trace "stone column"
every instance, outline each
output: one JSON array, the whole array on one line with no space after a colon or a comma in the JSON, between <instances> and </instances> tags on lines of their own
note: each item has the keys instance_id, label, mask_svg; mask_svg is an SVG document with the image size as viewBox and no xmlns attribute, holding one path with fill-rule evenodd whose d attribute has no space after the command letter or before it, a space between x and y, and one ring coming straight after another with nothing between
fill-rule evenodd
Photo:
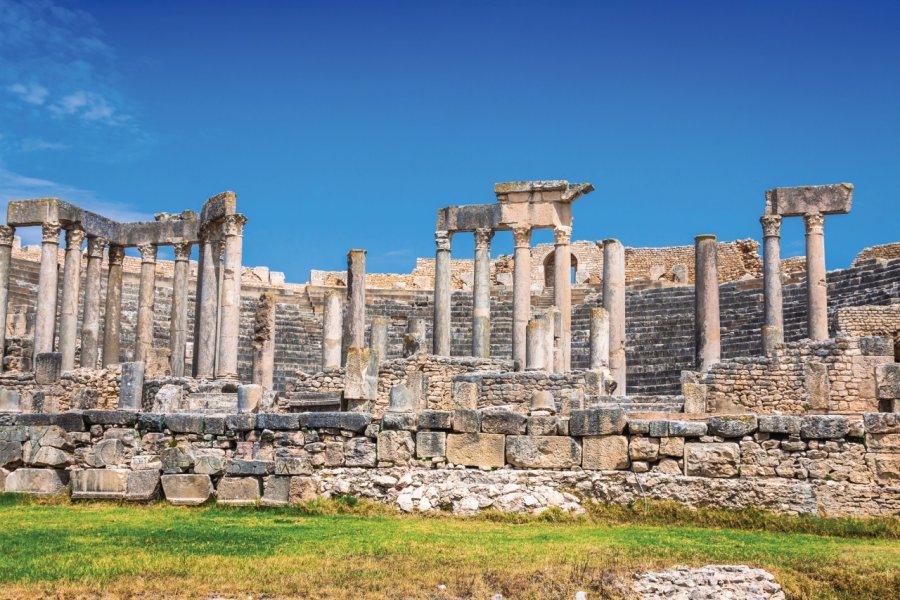
<instances>
[{"instance_id":1,"label":"stone column","mask_svg":"<svg viewBox=\"0 0 900 600\"><path fill-rule=\"evenodd\" d=\"M85 368L96 369L99 356L100 312L102 265L103 253L107 240L100 238L93 237L88 239L87 248L87 260L83 306L83 316L81 338L81 346L80 367Z\"/></svg>"},{"instance_id":2,"label":"stone column","mask_svg":"<svg viewBox=\"0 0 900 600\"><path fill-rule=\"evenodd\" d=\"M238 375L238 350L240 326L242 261L242 235L243 227L247 220L245 216L240 214L233 214L224 216L223 231L225 238L225 249L222 280L221 307L220 315L218 360L216 366L216 377L236 379Z\"/></svg>"},{"instance_id":3,"label":"stone column","mask_svg":"<svg viewBox=\"0 0 900 600\"><path fill-rule=\"evenodd\" d=\"M342 364L346 364L347 351L350 347L365 348L365 320L366 250L354 249L347 254L347 295L348 301L346 317L343 324L342 354L341 358Z\"/></svg>"},{"instance_id":4,"label":"stone column","mask_svg":"<svg viewBox=\"0 0 900 600\"><path fill-rule=\"evenodd\" d=\"M274 294L270 292L263 292L258 299L255 316L253 344L252 383L259 385L266 389L273 389L274 373L275 327L275 318L276 306Z\"/></svg>"},{"instance_id":5,"label":"stone column","mask_svg":"<svg viewBox=\"0 0 900 600\"><path fill-rule=\"evenodd\" d=\"M435 355L450 356L451 327L451 235L448 231L435 231L436 248L434 295L433 352Z\"/></svg>"},{"instance_id":6,"label":"stone column","mask_svg":"<svg viewBox=\"0 0 900 600\"><path fill-rule=\"evenodd\" d=\"M77 337L77 329L78 309L80 290L82 251L81 247L85 236L84 230L74 228L65 230L66 245L62 297L60 310L59 349L61 356L61 370L68 371L75 369L75 353Z\"/></svg>"},{"instance_id":7,"label":"stone column","mask_svg":"<svg viewBox=\"0 0 900 600\"><path fill-rule=\"evenodd\" d=\"M596 370L608 368L609 364L610 321L608 311L601 307L591 309L590 332L590 370Z\"/></svg>"},{"instance_id":8,"label":"stone column","mask_svg":"<svg viewBox=\"0 0 900 600\"><path fill-rule=\"evenodd\" d=\"M512 230L514 238L513 306L512 357L517 371L525 368L527 356L526 344L528 323L531 316L531 227L516 227Z\"/></svg>"},{"instance_id":9,"label":"stone column","mask_svg":"<svg viewBox=\"0 0 900 600\"><path fill-rule=\"evenodd\" d=\"M155 277L157 246L150 244L141 244L139 248L141 255L141 264L138 308L135 341L134 362L142 362L146 364L150 356L153 342L153 329L155 286Z\"/></svg>"},{"instance_id":10,"label":"stone column","mask_svg":"<svg viewBox=\"0 0 900 600\"><path fill-rule=\"evenodd\" d=\"M370 346L375 356L376 363L380 364L387 358L388 339L388 328L390 320L384 317L374 317L372 321L370 337Z\"/></svg>"},{"instance_id":11,"label":"stone column","mask_svg":"<svg viewBox=\"0 0 900 600\"><path fill-rule=\"evenodd\" d=\"M824 215L817 213L804 215L804 221L806 229L806 264L808 295L808 337L813 340L824 340L829 338L827 306L827 290L824 241Z\"/></svg>"},{"instance_id":12,"label":"stone column","mask_svg":"<svg viewBox=\"0 0 900 600\"><path fill-rule=\"evenodd\" d=\"M60 227L60 223L43 223L42 228L42 244L34 341L34 357L39 354L53 351L56 320L58 277L58 270L57 257Z\"/></svg>"},{"instance_id":13,"label":"stone column","mask_svg":"<svg viewBox=\"0 0 900 600\"><path fill-rule=\"evenodd\" d=\"M5 345L10 269L11 251L14 241L15 228L4 225L0 225L0 372L2 372L4 367L3 359L5 352Z\"/></svg>"},{"instance_id":14,"label":"stone column","mask_svg":"<svg viewBox=\"0 0 900 600\"><path fill-rule=\"evenodd\" d=\"M559 345L554 357L554 371L559 372L570 371L571 359L571 251L570 245L571 233L571 226L561 226L554 229L555 244L554 257L554 303L560 312L561 324L561 329L559 333Z\"/></svg>"},{"instance_id":15,"label":"stone column","mask_svg":"<svg viewBox=\"0 0 900 600\"><path fill-rule=\"evenodd\" d=\"M185 358L187 334L188 308L188 297L189 262L192 244L188 241L174 244L175 263L174 267L170 321L170 337L169 341L170 353L170 369L173 377L183 377L185 373Z\"/></svg>"},{"instance_id":16,"label":"stone column","mask_svg":"<svg viewBox=\"0 0 900 600\"><path fill-rule=\"evenodd\" d=\"M322 365L323 370L340 368L341 364L342 335L343 331L343 305L341 292L332 289L325 291L323 311L323 332Z\"/></svg>"},{"instance_id":17,"label":"stone column","mask_svg":"<svg viewBox=\"0 0 900 600\"><path fill-rule=\"evenodd\" d=\"M763 353L768 355L773 349L775 344L784 342L783 305L780 251L780 232L782 217L778 215L765 215L760 218L763 231L764 246L763 250L764 256L764 324L762 333Z\"/></svg>"},{"instance_id":18,"label":"stone column","mask_svg":"<svg viewBox=\"0 0 900 600\"><path fill-rule=\"evenodd\" d=\"M603 307L608 312L609 322L609 361L610 375L617 384L613 396L626 396L626 352L625 287L625 263L624 248L619 240L609 239L603 242Z\"/></svg>"},{"instance_id":19,"label":"stone column","mask_svg":"<svg viewBox=\"0 0 900 600\"><path fill-rule=\"evenodd\" d=\"M526 341L527 345L526 354L526 370L546 370L546 366L548 362L552 363L552 359L549 361L545 355L546 347L546 328L548 324L547 319L542 315L530 320L527 326L526 335Z\"/></svg>"},{"instance_id":20,"label":"stone column","mask_svg":"<svg viewBox=\"0 0 900 600\"><path fill-rule=\"evenodd\" d=\"M106 302L104 325L104 337L102 363L104 367L119 362L121 318L121 305L124 247L110 244L108 252L108 259L109 263L107 277Z\"/></svg>"},{"instance_id":21,"label":"stone column","mask_svg":"<svg viewBox=\"0 0 900 600\"><path fill-rule=\"evenodd\" d=\"M717 264L717 241L715 235L701 235L695 237L695 338L696 364L701 371L705 371L714 363L719 362L721 353L720 334L719 286Z\"/></svg>"},{"instance_id":22,"label":"stone column","mask_svg":"<svg viewBox=\"0 0 900 600\"><path fill-rule=\"evenodd\" d=\"M473 290L473 303L472 350L473 356L484 358L489 357L491 353L491 311L490 246L494 231L488 228L480 228L475 231L475 244Z\"/></svg>"},{"instance_id":23,"label":"stone column","mask_svg":"<svg viewBox=\"0 0 900 600\"><path fill-rule=\"evenodd\" d=\"M199 297L196 302L199 306L195 310L195 318L198 322L197 333L194 341L195 377L209 379L213 378L215 374L215 363L218 304L219 296L216 264L219 260L218 251L218 244L216 240L204 239L201 244L199 252L198 279Z\"/></svg>"}]
</instances>

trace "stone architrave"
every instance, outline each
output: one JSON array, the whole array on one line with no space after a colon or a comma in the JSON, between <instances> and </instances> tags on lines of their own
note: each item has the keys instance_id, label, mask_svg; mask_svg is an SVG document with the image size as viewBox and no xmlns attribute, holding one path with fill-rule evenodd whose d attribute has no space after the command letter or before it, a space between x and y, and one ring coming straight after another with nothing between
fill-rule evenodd
<instances>
[{"instance_id":1,"label":"stone architrave","mask_svg":"<svg viewBox=\"0 0 900 600\"><path fill-rule=\"evenodd\" d=\"M527 330L531 312L531 241L532 231L530 227L517 226L512 229L514 241L513 298L512 356L516 370L523 370L527 363Z\"/></svg>"},{"instance_id":2,"label":"stone architrave","mask_svg":"<svg viewBox=\"0 0 900 600\"><path fill-rule=\"evenodd\" d=\"M107 366L119 362L121 316L122 281L123 271L124 250L122 246L110 244L108 254L109 267L107 275L106 305L104 321L103 366Z\"/></svg>"},{"instance_id":3,"label":"stone architrave","mask_svg":"<svg viewBox=\"0 0 900 600\"><path fill-rule=\"evenodd\" d=\"M325 291L323 311L323 334L322 357L322 366L324 370L341 368L341 354L343 330L343 306L342 295L340 291L332 289Z\"/></svg>"},{"instance_id":4,"label":"stone architrave","mask_svg":"<svg viewBox=\"0 0 900 600\"><path fill-rule=\"evenodd\" d=\"M384 317L376 317L372 319L370 335L370 345L375 355L375 360L379 365L387 358L388 338L388 328L390 320Z\"/></svg>"},{"instance_id":5,"label":"stone architrave","mask_svg":"<svg viewBox=\"0 0 900 600\"><path fill-rule=\"evenodd\" d=\"M441 356L450 356L451 318L451 235L445 231L435 231L436 250L434 294L433 354Z\"/></svg>"},{"instance_id":6,"label":"stone architrave","mask_svg":"<svg viewBox=\"0 0 900 600\"><path fill-rule=\"evenodd\" d=\"M242 260L242 240L243 228L248 218L241 214L229 214L224 217L222 229L225 240L225 248L222 272L222 285L220 299L220 319L218 339L218 357L215 370L217 378L237 379L238 350L240 326Z\"/></svg>"},{"instance_id":7,"label":"stone architrave","mask_svg":"<svg viewBox=\"0 0 900 600\"><path fill-rule=\"evenodd\" d=\"M40 266L34 340L34 356L53 351L55 333L57 305L58 271L57 256L59 241L59 235L61 227L59 223L42 223L42 232L41 261Z\"/></svg>"},{"instance_id":8,"label":"stone architrave","mask_svg":"<svg viewBox=\"0 0 900 600\"><path fill-rule=\"evenodd\" d=\"M62 356L62 371L69 371L75 369L75 356L77 336L77 325L82 263L82 245L85 235L83 230L76 228L66 229L65 237L66 243L62 296L60 309L59 328L59 350Z\"/></svg>"},{"instance_id":9,"label":"stone architrave","mask_svg":"<svg viewBox=\"0 0 900 600\"><path fill-rule=\"evenodd\" d=\"M366 250L360 249L351 249L347 256L347 305L346 316L343 323L342 350L342 364L346 364L348 349L352 347L359 348L365 347L365 336L366 314L365 306L366 264Z\"/></svg>"},{"instance_id":10,"label":"stone architrave","mask_svg":"<svg viewBox=\"0 0 900 600\"><path fill-rule=\"evenodd\" d=\"M767 197L767 202L772 213L783 216L802 216L815 213L826 214L847 214L851 209L854 186L849 183L840 183L827 185L790 187L782 187L771 190Z\"/></svg>"},{"instance_id":11,"label":"stone architrave","mask_svg":"<svg viewBox=\"0 0 900 600\"><path fill-rule=\"evenodd\" d=\"M80 367L93 369L97 367L99 356L100 328L100 314L102 263L104 248L107 242L104 238L90 237L87 243L87 261L85 279L81 341Z\"/></svg>"},{"instance_id":12,"label":"stone architrave","mask_svg":"<svg viewBox=\"0 0 900 600\"><path fill-rule=\"evenodd\" d=\"M491 353L491 302L490 253L491 241L494 234L493 230L489 228L480 228L475 231L474 281L473 288L473 356L481 358L489 357Z\"/></svg>"},{"instance_id":13,"label":"stone architrave","mask_svg":"<svg viewBox=\"0 0 900 600\"><path fill-rule=\"evenodd\" d=\"M144 244L139 247L141 255L141 265L137 322L135 340L134 362L149 362L153 341L153 325L155 290L155 279L157 246L150 244Z\"/></svg>"},{"instance_id":14,"label":"stone architrave","mask_svg":"<svg viewBox=\"0 0 900 600\"><path fill-rule=\"evenodd\" d=\"M717 262L717 241L715 235L700 235L695 238L695 333L696 364L701 371L705 371L714 363L718 362L721 355L719 293Z\"/></svg>"},{"instance_id":15,"label":"stone architrave","mask_svg":"<svg viewBox=\"0 0 900 600\"><path fill-rule=\"evenodd\" d=\"M624 248L618 240L609 239L603 241L603 307L608 312L610 337L609 344L609 362L610 374L616 385L614 396L626 396L626 341L625 318L625 265Z\"/></svg>"},{"instance_id":16,"label":"stone architrave","mask_svg":"<svg viewBox=\"0 0 900 600\"><path fill-rule=\"evenodd\" d=\"M185 373L185 359L187 335L188 309L188 300L187 296L189 271L189 262L192 244L188 242L174 244L175 263L173 277L172 300L170 327L170 369L173 377L182 377Z\"/></svg>"},{"instance_id":17,"label":"stone architrave","mask_svg":"<svg viewBox=\"0 0 900 600\"><path fill-rule=\"evenodd\" d=\"M768 355L772 352L776 344L783 343L784 337L783 312L783 301L780 248L780 236L782 217L778 215L763 215L760 219L763 231L764 246L763 250L764 258L763 263L764 305L763 352Z\"/></svg>"},{"instance_id":18,"label":"stone architrave","mask_svg":"<svg viewBox=\"0 0 900 600\"><path fill-rule=\"evenodd\" d=\"M808 337L813 340L823 340L828 339L827 289L824 238L824 215L820 213L814 213L803 216L806 230L806 262L808 309Z\"/></svg>"},{"instance_id":19,"label":"stone architrave","mask_svg":"<svg viewBox=\"0 0 900 600\"><path fill-rule=\"evenodd\" d=\"M570 371L571 365L571 277L570 273L571 255L571 226L559 226L554 229L555 246L554 255L554 304L560 312L560 327L558 348L554 355L553 371L560 372Z\"/></svg>"},{"instance_id":20,"label":"stone architrave","mask_svg":"<svg viewBox=\"0 0 900 600\"><path fill-rule=\"evenodd\" d=\"M11 253L15 235L15 229L5 225L0 225L0 326L0 360L0 372L3 372L3 360L5 353L6 326L7 318L9 285L10 265Z\"/></svg>"},{"instance_id":21,"label":"stone architrave","mask_svg":"<svg viewBox=\"0 0 900 600\"><path fill-rule=\"evenodd\" d=\"M268 389L273 389L274 373L275 343L275 318L276 304L273 292L263 292L258 299L255 316L253 343L252 382Z\"/></svg>"},{"instance_id":22,"label":"stone architrave","mask_svg":"<svg viewBox=\"0 0 900 600\"><path fill-rule=\"evenodd\" d=\"M608 368L609 364L609 314L607 310L601 307L596 307L591 310L590 331L590 369L594 371Z\"/></svg>"}]
</instances>

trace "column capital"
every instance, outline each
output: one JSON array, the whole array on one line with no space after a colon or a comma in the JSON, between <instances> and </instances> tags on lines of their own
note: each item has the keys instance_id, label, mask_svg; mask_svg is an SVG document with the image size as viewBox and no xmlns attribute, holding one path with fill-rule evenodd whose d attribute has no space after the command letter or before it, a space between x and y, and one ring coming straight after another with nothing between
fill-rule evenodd
<instances>
[{"instance_id":1,"label":"column capital","mask_svg":"<svg viewBox=\"0 0 900 600\"><path fill-rule=\"evenodd\" d=\"M530 247L531 242L532 228L525 226L527 227L516 227L512 228L512 231L514 239L514 248Z\"/></svg>"},{"instance_id":2,"label":"column capital","mask_svg":"<svg viewBox=\"0 0 900 600\"><path fill-rule=\"evenodd\" d=\"M87 255L91 258L102 258L103 254L104 248L108 242L106 239L98 237L89 237L87 245Z\"/></svg>"},{"instance_id":3,"label":"column capital","mask_svg":"<svg viewBox=\"0 0 900 600\"><path fill-rule=\"evenodd\" d=\"M825 218L823 214L817 212L804 215L803 217L807 235L816 234L824 234L824 222Z\"/></svg>"},{"instance_id":4,"label":"column capital","mask_svg":"<svg viewBox=\"0 0 900 600\"><path fill-rule=\"evenodd\" d=\"M178 243L174 243L173 246L176 261L189 261L192 247L192 242L180 242Z\"/></svg>"},{"instance_id":5,"label":"column capital","mask_svg":"<svg viewBox=\"0 0 900 600\"><path fill-rule=\"evenodd\" d=\"M59 234L62 226L58 223L42 223L42 243L48 244L49 243L58 244L59 240Z\"/></svg>"},{"instance_id":6,"label":"column capital","mask_svg":"<svg viewBox=\"0 0 900 600\"><path fill-rule=\"evenodd\" d=\"M138 248L141 254L142 263L155 263L157 255L157 246L153 244L139 244Z\"/></svg>"},{"instance_id":7,"label":"column capital","mask_svg":"<svg viewBox=\"0 0 900 600\"><path fill-rule=\"evenodd\" d=\"M119 265L123 265L124 255L124 247L117 245L110 244L109 249L108 258L110 266Z\"/></svg>"},{"instance_id":8,"label":"column capital","mask_svg":"<svg viewBox=\"0 0 900 600\"><path fill-rule=\"evenodd\" d=\"M491 241L494 235L494 230L490 228L477 228L474 233L475 245L476 249L485 249L489 250L490 248Z\"/></svg>"},{"instance_id":9,"label":"column capital","mask_svg":"<svg viewBox=\"0 0 900 600\"><path fill-rule=\"evenodd\" d=\"M246 216L237 213L233 214L225 215L222 222L222 232L227 237L242 236L243 227L247 220Z\"/></svg>"},{"instance_id":10,"label":"column capital","mask_svg":"<svg viewBox=\"0 0 900 600\"><path fill-rule=\"evenodd\" d=\"M80 249L85 237L85 231L79 228L73 228L69 229L66 229L65 237L67 249Z\"/></svg>"},{"instance_id":11,"label":"column capital","mask_svg":"<svg viewBox=\"0 0 900 600\"><path fill-rule=\"evenodd\" d=\"M780 232L782 221L782 217L779 215L764 215L759 218L763 229L763 237L780 237Z\"/></svg>"},{"instance_id":12,"label":"column capital","mask_svg":"<svg viewBox=\"0 0 900 600\"><path fill-rule=\"evenodd\" d=\"M438 251L451 251L451 240L452 234L449 232L440 230L435 232L435 238L436 246Z\"/></svg>"},{"instance_id":13,"label":"column capital","mask_svg":"<svg viewBox=\"0 0 900 600\"><path fill-rule=\"evenodd\" d=\"M556 226L554 230L555 245L566 245L570 244L571 240L571 234L572 230L571 226Z\"/></svg>"},{"instance_id":14,"label":"column capital","mask_svg":"<svg viewBox=\"0 0 900 600\"><path fill-rule=\"evenodd\" d=\"M0 246L5 246L10 247L14 244L15 231L14 227L4 225L0 225Z\"/></svg>"}]
</instances>

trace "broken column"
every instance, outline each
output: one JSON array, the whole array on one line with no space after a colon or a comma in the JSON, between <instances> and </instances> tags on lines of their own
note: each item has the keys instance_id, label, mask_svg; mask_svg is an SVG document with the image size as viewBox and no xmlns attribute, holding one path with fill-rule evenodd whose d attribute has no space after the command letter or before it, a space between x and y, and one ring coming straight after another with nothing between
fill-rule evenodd
<instances>
[{"instance_id":1,"label":"broken column","mask_svg":"<svg viewBox=\"0 0 900 600\"><path fill-rule=\"evenodd\" d=\"M595 371L609 366L609 343L610 339L609 330L609 314L607 310L601 307L591 308L590 333L590 369Z\"/></svg>"},{"instance_id":2,"label":"broken column","mask_svg":"<svg viewBox=\"0 0 900 600\"><path fill-rule=\"evenodd\" d=\"M75 354L77 338L77 326L81 273L81 262L82 252L81 248L85 235L84 231L78 228L66 229L65 237L66 243L62 297L60 310L59 329L59 348L62 358L62 371L69 371L75 369Z\"/></svg>"},{"instance_id":3,"label":"broken column","mask_svg":"<svg viewBox=\"0 0 900 600\"><path fill-rule=\"evenodd\" d=\"M720 326L719 293L717 262L717 241L715 235L701 235L695 237L695 337L696 363L701 371L707 370L709 366L720 360Z\"/></svg>"},{"instance_id":4,"label":"broken column","mask_svg":"<svg viewBox=\"0 0 900 600\"><path fill-rule=\"evenodd\" d=\"M426 352L425 342L426 338L426 323L424 318L418 317L408 317L407 322L407 332L404 338L403 347L403 357L408 358L417 354Z\"/></svg>"},{"instance_id":5,"label":"broken column","mask_svg":"<svg viewBox=\"0 0 900 600\"><path fill-rule=\"evenodd\" d=\"M435 231L436 248L434 298L433 351L435 355L450 356L451 320L451 235L446 231Z\"/></svg>"},{"instance_id":6,"label":"broken column","mask_svg":"<svg viewBox=\"0 0 900 600\"><path fill-rule=\"evenodd\" d=\"M337 290L330 289L325 292L323 311L323 331L322 364L323 370L340 368L341 364L342 335L343 323L343 309L342 294Z\"/></svg>"},{"instance_id":7,"label":"broken column","mask_svg":"<svg viewBox=\"0 0 900 600\"><path fill-rule=\"evenodd\" d=\"M273 292L263 292L258 299L255 315L253 341L252 383L257 384L266 389L272 389L274 377L275 319L276 304Z\"/></svg>"},{"instance_id":8,"label":"broken column","mask_svg":"<svg viewBox=\"0 0 900 600\"><path fill-rule=\"evenodd\" d=\"M531 370L546 370L547 358L545 354L546 348L546 330L548 323L544 315L540 315L530 320L527 327L526 336L527 349L526 354L526 369Z\"/></svg>"},{"instance_id":9,"label":"broken column","mask_svg":"<svg viewBox=\"0 0 900 600\"><path fill-rule=\"evenodd\" d=\"M215 367L218 303L219 299L218 288L217 265L220 259L218 250L220 245L213 239L206 237L201 244L199 253L198 278L199 295L197 299L199 306L195 311L198 323L194 347L195 377L210 379L215 376Z\"/></svg>"},{"instance_id":10,"label":"broken column","mask_svg":"<svg viewBox=\"0 0 900 600\"><path fill-rule=\"evenodd\" d=\"M625 265L624 248L618 240L608 239L603 242L603 306L609 314L609 361L610 375L617 384L613 395L620 396L626 395L626 353L625 306Z\"/></svg>"},{"instance_id":11,"label":"broken column","mask_svg":"<svg viewBox=\"0 0 900 600\"><path fill-rule=\"evenodd\" d=\"M148 363L150 357L153 340L153 325L155 290L155 278L157 246L150 244L143 244L138 247L141 254L141 264L137 320L135 340L134 362Z\"/></svg>"},{"instance_id":12,"label":"broken column","mask_svg":"<svg viewBox=\"0 0 900 600\"><path fill-rule=\"evenodd\" d=\"M804 214L804 221L806 232L806 264L808 303L808 337L813 340L824 340L829 338L827 306L827 291L824 242L824 216L820 213Z\"/></svg>"},{"instance_id":13,"label":"broken column","mask_svg":"<svg viewBox=\"0 0 900 600\"><path fill-rule=\"evenodd\" d=\"M523 370L527 362L527 329L529 320L531 316L531 250L530 245L532 232L530 227L514 227L512 231L514 239L513 303L512 356L516 370Z\"/></svg>"},{"instance_id":14,"label":"broken column","mask_svg":"<svg viewBox=\"0 0 900 600\"><path fill-rule=\"evenodd\" d=\"M222 287L220 299L220 319L218 338L218 357L216 365L216 378L236 379L238 375L237 367L240 324L241 292L242 262L242 237L243 227L247 220L243 214L228 214L223 219L223 232L225 239L224 261L222 271Z\"/></svg>"},{"instance_id":15,"label":"broken column","mask_svg":"<svg viewBox=\"0 0 900 600\"><path fill-rule=\"evenodd\" d=\"M343 325L342 354L342 364L346 364L348 349L352 347L359 348L365 347L365 329L366 323L365 312L366 258L366 250L354 249L347 254L347 310Z\"/></svg>"},{"instance_id":16,"label":"broken column","mask_svg":"<svg viewBox=\"0 0 900 600\"><path fill-rule=\"evenodd\" d=\"M145 368L144 362L128 362L122 364L120 384L120 392L118 406L118 410L138 411L142 410L142 397Z\"/></svg>"},{"instance_id":17,"label":"broken column","mask_svg":"<svg viewBox=\"0 0 900 600\"><path fill-rule=\"evenodd\" d=\"M175 262L174 266L170 326L170 368L172 377L182 377L185 373L185 358L187 334L188 300L187 296L189 271L189 262L192 244L188 241L174 244Z\"/></svg>"},{"instance_id":18,"label":"broken column","mask_svg":"<svg viewBox=\"0 0 900 600\"><path fill-rule=\"evenodd\" d=\"M387 357L388 341L388 328L390 320L384 317L373 317L372 322L370 336L370 345L375 355L375 360L377 364L381 364Z\"/></svg>"},{"instance_id":19,"label":"broken column","mask_svg":"<svg viewBox=\"0 0 900 600\"><path fill-rule=\"evenodd\" d=\"M96 368L99 356L100 314L102 263L104 248L108 240L91 236L87 243L87 259L83 305L80 364L82 368Z\"/></svg>"},{"instance_id":20,"label":"broken column","mask_svg":"<svg viewBox=\"0 0 900 600\"><path fill-rule=\"evenodd\" d=\"M34 356L53 351L56 319L58 279L57 266L57 256L60 228L60 223L42 223L42 242L34 341Z\"/></svg>"},{"instance_id":21,"label":"broken column","mask_svg":"<svg viewBox=\"0 0 900 600\"><path fill-rule=\"evenodd\" d=\"M555 244L554 257L554 304L560 312L560 330L557 350L554 354L554 371L563 372L570 370L571 358L571 278L570 274L571 256L571 226L559 226L554 229Z\"/></svg>"},{"instance_id":22,"label":"broken column","mask_svg":"<svg viewBox=\"0 0 900 600\"><path fill-rule=\"evenodd\" d=\"M763 249L764 291L764 324L762 333L763 353L768 354L773 350L775 345L784 341L783 311L780 247L780 233L782 217L778 215L767 215L760 217L760 222L762 226L764 245Z\"/></svg>"},{"instance_id":23,"label":"broken column","mask_svg":"<svg viewBox=\"0 0 900 600\"><path fill-rule=\"evenodd\" d=\"M108 252L108 265L104 327L104 338L102 362L104 367L119 362L119 352L121 320L121 303L124 250L122 246L110 244Z\"/></svg>"},{"instance_id":24,"label":"broken column","mask_svg":"<svg viewBox=\"0 0 900 600\"><path fill-rule=\"evenodd\" d=\"M15 229L5 225L0 225L0 372L3 372L3 360L5 353L5 344L9 286L10 264L12 246L14 242Z\"/></svg>"},{"instance_id":25,"label":"broken column","mask_svg":"<svg viewBox=\"0 0 900 600\"><path fill-rule=\"evenodd\" d=\"M480 228L475 230L475 246L473 288L473 315L472 336L473 344L472 348L473 356L483 358L490 357L491 329L491 309L490 246L494 231L488 228Z\"/></svg>"}]
</instances>

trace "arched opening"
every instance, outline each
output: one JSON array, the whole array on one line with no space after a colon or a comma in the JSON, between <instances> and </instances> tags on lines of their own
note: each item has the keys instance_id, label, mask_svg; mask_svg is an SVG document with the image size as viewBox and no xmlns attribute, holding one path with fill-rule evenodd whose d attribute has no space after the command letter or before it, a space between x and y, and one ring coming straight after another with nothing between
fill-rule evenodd
<instances>
[{"instance_id":1,"label":"arched opening","mask_svg":"<svg viewBox=\"0 0 900 600\"><path fill-rule=\"evenodd\" d=\"M554 287L555 252L550 252L545 258L543 263L544 269L545 282L544 283L545 287ZM571 253L570 278L569 276L570 282L575 283L575 279L578 263L575 255Z\"/></svg>"}]
</instances>

